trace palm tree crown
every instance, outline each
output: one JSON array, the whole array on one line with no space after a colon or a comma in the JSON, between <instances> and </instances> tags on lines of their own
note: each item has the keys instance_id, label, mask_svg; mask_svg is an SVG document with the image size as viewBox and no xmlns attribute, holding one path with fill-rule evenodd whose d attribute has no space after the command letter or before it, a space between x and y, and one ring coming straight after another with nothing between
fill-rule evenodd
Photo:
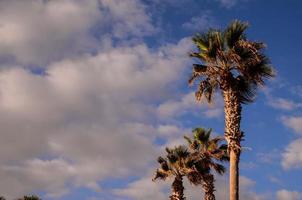
<instances>
[{"instance_id":1,"label":"palm tree crown","mask_svg":"<svg viewBox=\"0 0 302 200\"><path fill-rule=\"evenodd\" d=\"M202 128L193 129L194 138L192 139L186 136L183 137L188 141L191 151L192 151L191 156L198 171L202 173L210 173L210 170L213 169L219 174L223 174L225 171L225 167L221 163L221 162L230 160L227 152L227 144L220 144L224 139L218 136L213 138L211 136L212 129L206 130Z\"/></svg>"},{"instance_id":2,"label":"palm tree crown","mask_svg":"<svg viewBox=\"0 0 302 200\"><path fill-rule=\"evenodd\" d=\"M189 152L186 147L182 146L178 146L172 149L168 148L166 148L166 152L167 152L166 158L164 158L160 156L157 160L161 167L157 169L154 178L151 180L155 181L156 179L160 179L164 180L169 177L174 176L184 176L185 174L185 168L188 157L190 153Z\"/></svg>"},{"instance_id":3,"label":"palm tree crown","mask_svg":"<svg viewBox=\"0 0 302 200\"><path fill-rule=\"evenodd\" d=\"M190 154L186 147L182 146L179 146L172 149L168 148L166 148L166 150L167 154L165 158L161 157L158 158L158 163L160 164L160 168L157 169L154 178L151 180L155 181L157 179L166 180L166 178L170 177L174 177L174 180L172 184L172 194L170 197L171 200L185 200L184 194L183 179L183 178L186 174L186 163L188 158Z\"/></svg>"},{"instance_id":4,"label":"palm tree crown","mask_svg":"<svg viewBox=\"0 0 302 200\"><path fill-rule=\"evenodd\" d=\"M207 130L201 128L193 129L194 136L193 140L185 135L184 137L188 142L191 151L190 160L187 165L193 170L188 171L187 177L192 184L197 185L202 185L205 192L204 200L215 200L215 196L214 193L215 189L214 184L215 180L213 175L211 172L212 169L221 175L225 172L225 167L221 163L224 161L228 161L229 157L227 153L227 145L219 143L223 140L221 137L217 137L211 138L211 129Z\"/></svg>"},{"instance_id":5,"label":"palm tree crown","mask_svg":"<svg viewBox=\"0 0 302 200\"><path fill-rule=\"evenodd\" d=\"M196 100L201 100L202 95L206 98L208 102L212 102L212 97L215 90L219 88L223 90L233 87L238 90L241 103L253 102L256 87L264 84L264 79L274 76L273 71L268 58L264 55L263 50L265 46L264 43L247 40L245 34L248 24L235 20L224 31L212 29L207 32L201 34L197 34L193 37L193 41L197 47L197 52L190 52L190 56L198 59L198 64L193 64L193 72L189 82L191 84L197 79L199 79L199 86L196 95Z\"/></svg>"}]
</instances>

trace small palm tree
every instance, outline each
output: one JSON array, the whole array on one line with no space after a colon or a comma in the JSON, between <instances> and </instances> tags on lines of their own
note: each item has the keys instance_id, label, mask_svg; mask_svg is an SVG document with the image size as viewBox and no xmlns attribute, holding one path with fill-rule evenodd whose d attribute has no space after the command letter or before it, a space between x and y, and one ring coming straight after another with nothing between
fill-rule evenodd
<instances>
[{"instance_id":1,"label":"small palm tree","mask_svg":"<svg viewBox=\"0 0 302 200\"><path fill-rule=\"evenodd\" d=\"M166 148L166 150L167 154L165 158L161 157L159 157L157 161L160 165L160 166L156 171L154 178L151 180L155 181L157 179L165 180L169 177L174 177L174 181L173 181L171 189L172 189L172 193L170 197L170 200L185 200L184 193L183 178L186 174L186 162L188 158L189 154L189 152L186 147L182 146L179 146L172 149Z\"/></svg>"},{"instance_id":2,"label":"small palm tree","mask_svg":"<svg viewBox=\"0 0 302 200\"><path fill-rule=\"evenodd\" d=\"M219 89L222 93L224 100L225 122L225 138L228 144L228 149L230 156L230 200L239 200L239 161L241 150L241 142L243 138L243 133L240 128L242 104L253 102L256 92L257 87L264 85L264 80L273 76L274 74L268 58L263 52L265 45L261 42L257 42L251 41L246 38L245 32L249 24L234 20L224 31L211 29L207 32L195 35L192 39L197 48L196 52L190 53L190 56L197 59L198 63L193 65L193 72L189 82L191 84L195 81L199 82L198 88L195 94L199 102L203 96L210 103L215 92Z\"/></svg>"},{"instance_id":3,"label":"small palm tree","mask_svg":"<svg viewBox=\"0 0 302 200\"><path fill-rule=\"evenodd\" d=\"M187 176L190 182L195 185L202 185L205 193L204 200L215 200L215 196L214 193L215 189L214 182L215 180L213 175L211 172L212 169L221 175L225 173L225 167L221 163L224 161L228 161L229 159L227 152L227 145L223 144L220 145L220 143L223 139L221 137L217 137L211 138L211 129L207 130L200 128L193 129L194 138L192 140L190 137L184 136L184 137L188 142L191 153L190 158L191 162L186 162L192 164L186 164L194 169L187 174Z\"/></svg>"}]
</instances>

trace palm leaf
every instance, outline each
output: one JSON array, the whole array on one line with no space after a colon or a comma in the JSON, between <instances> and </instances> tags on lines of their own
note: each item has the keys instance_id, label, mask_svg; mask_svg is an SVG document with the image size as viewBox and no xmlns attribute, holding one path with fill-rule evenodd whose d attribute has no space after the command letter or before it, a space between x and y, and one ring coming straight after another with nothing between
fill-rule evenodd
<instances>
[{"instance_id":1,"label":"palm leaf","mask_svg":"<svg viewBox=\"0 0 302 200\"><path fill-rule=\"evenodd\" d=\"M226 29L223 34L224 34L224 37L229 48L232 48L236 43L237 42L242 39L245 39L245 35L244 33L245 31L248 27L248 23L244 23L239 21L240 20L234 20Z\"/></svg>"},{"instance_id":2,"label":"palm leaf","mask_svg":"<svg viewBox=\"0 0 302 200\"><path fill-rule=\"evenodd\" d=\"M225 173L225 167L222 165L217 163L213 163L212 166L217 173L221 175Z\"/></svg>"}]
</instances>

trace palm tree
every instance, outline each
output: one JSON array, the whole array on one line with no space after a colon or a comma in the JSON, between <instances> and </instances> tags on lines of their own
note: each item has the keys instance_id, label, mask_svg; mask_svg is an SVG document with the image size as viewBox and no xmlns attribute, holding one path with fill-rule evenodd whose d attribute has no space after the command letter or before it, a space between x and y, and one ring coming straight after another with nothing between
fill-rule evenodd
<instances>
[{"instance_id":1,"label":"palm tree","mask_svg":"<svg viewBox=\"0 0 302 200\"><path fill-rule=\"evenodd\" d=\"M268 57L264 54L263 50L265 46L262 42L256 42L248 40L244 34L249 25L235 19L224 31L211 29L207 32L195 35L192 39L197 48L195 52L190 53L191 57L196 58L198 64L193 64L193 72L189 82L191 84L195 81L200 82L196 94L197 101L200 101L203 96L210 103L214 94L217 89L221 90L224 100L225 122L225 138L228 144L228 151L230 155L230 200L239 200L239 162L241 150L241 142L244 135L240 128L242 104L253 102L256 92L257 87L264 85L264 80L274 75L272 66L270 64Z\"/></svg>"},{"instance_id":2,"label":"palm tree","mask_svg":"<svg viewBox=\"0 0 302 200\"><path fill-rule=\"evenodd\" d=\"M166 150L167 154L165 158L159 156L158 160L157 160L161 167L157 169L154 178L151 180L155 181L157 179L165 180L169 177L174 177L174 180L172 184L172 195L170 196L170 200L185 200L184 193L183 178L186 174L185 170L186 162L187 159L189 155L189 152L186 147L182 146L179 146L172 149L166 148Z\"/></svg>"},{"instance_id":3,"label":"palm tree","mask_svg":"<svg viewBox=\"0 0 302 200\"><path fill-rule=\"evenodd\" d=\"M205 193L204 200L215 200L215 196L214 193L215 189L214 184L215 180L213 175L211 172L212 169L221 175L225 173L225 167L221 163L221 162L230 160L227 153L227 145L219 143L224 140L220 137L211 138L211 129L207 130L201 128L193 129L194 138L192 139L184 135L184 137L188 142L191 153L190 157L191 159L191 166L194 170L188 173L187 176L190 182L195 185L202 185Z\"/></svg>"}]
</instances>

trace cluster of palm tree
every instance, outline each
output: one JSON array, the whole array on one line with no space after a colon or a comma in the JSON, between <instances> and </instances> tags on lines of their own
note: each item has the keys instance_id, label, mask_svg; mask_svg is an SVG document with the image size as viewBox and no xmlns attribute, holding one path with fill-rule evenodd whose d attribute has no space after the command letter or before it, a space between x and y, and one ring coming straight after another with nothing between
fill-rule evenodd
<instances>
[{"instance_id":1,"label":"cluster of palm tree","mask_svg":"<svg viewBox=\"0 0 302 200\"><path fill-rule=\"evenodd\" d=\"M205 200L215 200L214 190L215 192L214 181L214 177L211 171L213 170L222 175L225 171L225 167L221 163L229 159L227 152L227 145L219 143L224 139L220 137L211 138L211 129L207 130L200 128L193 129L194 138L192 139L186 136L184 138L188 141L188 146L178 146L171 149L166 147L166 156L157 158L160 166L156 171L153 180L160 179L164 180L169 177L174 177L174 180L172 184L172 193L170 197L171 200L185 200L184 194L183 177L187 177L190 183L197 186L201 185L205 193Z\"/></svg>"},{"instance_id":2,"label":"cluster of palm tree","mask_svg":"<svg viewBox=\"0 0 302 200\"><path fill-rule=\"evenodd\" d=\"M224 137L227 142L227 152L230 163L230 200L239 200L239 165L240 155L242 150L241 145L244 135L240 127L241 119L242 104L247 104L253 102L256 94L257 88L264 85L266 79L274 76L273 69L268 58L263 51L265 47L264 43L248 40L245 33L248 27L247 23L235 20L224 30L210 29L206 32L197 34L192 38L193 42L196 46L196 50L189 55L198 63L193 64L193 72L189 82L190 86L197 82L198 84L195 94L196 100L201 101L203 97L208 103L212 102L214 94L219 90L224 100L225 126ZM207 163L210 156L209 154L199 154L200 151L190 148L192 152L188 153L188 150L184 147L177 147L174 149L168 149L166 158L159 159L161 166L157 171L155 177L164 179L171 174L178 175L178 179L172 188L173 193L170 199L184 199L181 195L176 198L171 198L183 192L174 190L179 189L184 189L180 185L183 176L188 176L190 183L206 185L209 181L213 183L214 179L212 173L206 173L207 176L202 177L202 173L198 170L198 166L201 166L202 171L210 171L212 166L219 174L219 169ZM179 163L178 157L174 158L180 150L185 154L182 154L186 159L182 157L182 164ZM197 143L188 139L190 146L194 147ZM215 199L214 195L206 195L205 199ZM214 185L207 188L210 194L214 189ZM187 156L191 162L187 162ZM169 158L173 155L174 160ZM181 169L180 165L185 167ZM202 167L207 166L207 168Z\"/></svg>"}]
</instances>

